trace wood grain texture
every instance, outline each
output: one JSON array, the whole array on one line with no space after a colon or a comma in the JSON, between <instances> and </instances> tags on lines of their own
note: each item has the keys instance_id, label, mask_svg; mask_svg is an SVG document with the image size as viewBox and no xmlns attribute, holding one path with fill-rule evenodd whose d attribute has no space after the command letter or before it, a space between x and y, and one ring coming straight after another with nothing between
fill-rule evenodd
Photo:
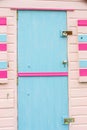
<instances>
[{"instance_id":1,"label":"wood grain texture","mask_svg":"<svg viewBox=\"0 0 87 130\"><path fill-rule=\"evenodd\" d=\"M43 0L45 1L39 0L40 1L36 0L29 0L31 1L25 0L26 1L20 0L22 1L18 0L19 1L15 0L11 1L12 0L8 0L8 2L5 0L3 1L1 1L0 6L1 7L6 7L21 8L65 8L72 9L70 8L79 9L87 9L87 3L86 5L84 0L84 2L81 0L71 0L73 1L65 0Z\"/></svg>"},{"instance_id":2,"label":"wood grain texture","mask_svg":"<svg viewBox=\"0 0 87 130\"><path fill-rule=\"evenodd\" d=\"M11 9L9 8L0 8L0 16L2 17L6 17L7 19L7 26L3 26L3 29L1 25L0 27L0 32L1 34L6 33L7 37L7 42L4 43L8 45L7 46L8 52L7 53L5 52L0 52L0 61L8 61L9 65L8 63L8 78L9 76L8 82L7 79L1 80L0 78L0 83L7 82L7 84L6 83L4 84L0 84L0 130L17 130L17 83L16 85L17 81L17 74L16 76L17 70L17 65L16 61L17 61L16 51L17 45L16 46L17 42L16 35L17 29L16 31L17 26L16 19L16 11L9 10ZM0 0L0 4L1 6L1 2Z\"/></svg>"},{"instance_id":3,"label":"wood grain texture","mask_svg":"<svg viewBox=\"0 0 87 130\"><path fill-rule=\"evenodd\" d=\"M76 28L76 35L74 32L75 36L73 35L72 37L68 38L68 50L69 66L69 113L70 117L74 117L75 119L75 123L70 124L70 130L78 130L76 129L83 130L81 129L87 130L87 118L86 120L87 116L87 92L86 94L87 87L87 83L79 82L79 81L84 79L81 79L82 77L79 78L79 58L81 59L85 59L87 58L86 55L86 51L85 53L83 52L78 53L78 37L77 39L78 33L86 34L87 30L82 27L77 28L77 20L82 19L87 19L87 10L76 10L72 12L67 12L67 16L68 22L67 20L68 26L68 28L69 30L73 28L73 27L75 28L74 31ZM87 77L83 78L86 80L87 80Z\"/></svg>"}]
</instances>

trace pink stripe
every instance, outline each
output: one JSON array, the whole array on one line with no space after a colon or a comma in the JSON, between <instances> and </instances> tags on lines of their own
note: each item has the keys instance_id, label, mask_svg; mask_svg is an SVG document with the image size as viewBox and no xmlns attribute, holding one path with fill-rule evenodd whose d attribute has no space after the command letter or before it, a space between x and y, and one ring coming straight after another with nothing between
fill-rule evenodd
<instances>
[{"instance_id":1,"label":"pink stripe","mask_svg":"<svg viewBox=\"0 0 87 130\"><path fill-rule=\"evenodd\" d=\"M6 51L7 49L7 44L0 44L0 51Z\"/></svg>"},{"instance_id":2,"label":"pink stripe","mask_svg":"<svg viewBox=\"0 0 87 130\"><path fill-rule=\"evenodd\" d=\"M58 11L56 10L65 11L67 10L68 11L73 11L75 9L63 8L10 8L13 10L51 10Z\"/></svg>"},{"instance_id":3,"label":"pink stripe","mask_svg":"<svg viewBox=\"0 0 87 130\"><path fill-rule=\"evenodd\" d=\"M78 26L87 26L87 20L78 20Z\"/></svg>"},{"instance_id":4,"label":"pink stripe","mask_svg":"<svg viewBox=\"0 0 87 130\"><path fill-rule=\"evenodd\" d=\"M80 69L79 72L80 76L87 76L87 69Z\"/></svg>"},{"instance_id":5,"label":"pink stripe","mask_svg":"<svg viewBox=\"0 0 87 130\"><path fill-rule=\"evenodd\" d=\"M7 78L7 70L1 71L0 69L0 78Z\"/></svg>"},{"instance_id":6,"label":"pink stripe","mask_svg":"<svg viewBox=\"0 0 87 130\"><path fill-rule=\"evenodd\" d=\"M7 22L5 17L0 17L0 25L7 25Z\"/></svg>"},{"instance_id":7,"label":"pink stripe","mask_svg":"<svg viewBox=\"0 0 87 130\"><path fill-rule=\"evenodd\" d=\"M18 76L21 77L26 77L31 76L29 77L38 76L43 76L41 77L48 76L68 76L68 72L36 72L28 73L30 72L24 73L25 72L22 72L18 73Z\"/></svg>"},{"instance_id":8,"label":"pink stripe","mask_svg":"<svg viewBox=\"0 0 87 130\"><path fill-rule=\"evenodd\" d=\"M79 44L78 46L80 51L83 50L83 51L87 51L87 44Z\"/></svg>"}]
</instances>

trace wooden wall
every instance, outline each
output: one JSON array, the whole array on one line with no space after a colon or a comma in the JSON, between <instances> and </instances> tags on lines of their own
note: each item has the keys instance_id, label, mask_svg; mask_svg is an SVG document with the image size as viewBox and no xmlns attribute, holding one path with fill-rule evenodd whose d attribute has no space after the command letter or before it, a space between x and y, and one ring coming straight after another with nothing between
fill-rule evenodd
<instances>
[{"instance_id":1,"label":"wooden wall","mask_svg":"<svg viewBox=\"0 0 87 130\"><path fill-rule=\"evenodd\" d=\"M16 11L13 11L8 8L0 8L0 17L4 17L3 16L7 18L7 25L5 30L0 30L0 33L4 34L3 33L7 34L7 54L8 70L8 79L7 84L0 84L0 130L17 130L17 64L16 66L17 62L17 51L16 46L17 42L16 37L17 32L16 19Z\"/></svg>"},{"instance_id":2,"label":"wooden wall","mask_svg":"<svg viewBox=\"0 0 87 130\"><path fill-rule=\"evenodd\" d=\"M78 20L87 19L87 10L83 11L85 10L76 10L72 12L67 12L68 26L68 30L72 30L73 32L73 36L69 36L68 39L68 55L69 65L68 63L69 67L69 113L70 117L74 117L75 119L75 123L71 124L70 126L70 130L87 130L87 83L82 83L84 82L80 83L79 80L79 61L78 44L78 33L83 33L84 35L84 31L83 29L78 32L77 22Z\"/></svg>"}]
</instances>

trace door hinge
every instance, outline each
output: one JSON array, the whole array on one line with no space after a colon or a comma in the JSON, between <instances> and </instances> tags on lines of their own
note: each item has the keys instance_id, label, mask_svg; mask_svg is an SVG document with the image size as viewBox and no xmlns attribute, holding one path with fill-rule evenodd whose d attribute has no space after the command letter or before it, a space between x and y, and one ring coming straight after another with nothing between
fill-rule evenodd
<instances>
[{"instance_id":1,"label":"door hinge","mask_svg":"<svg viewBox=\"0 0 87 130\"><path fill-rule=\"evenodd\" d=\"M17 21L18 19L18 12L17 10L16 15Z\"/></svg>"},{"instance_id":2,"label":"door hinge","mask_svg":"<svg viewBox=\"0 0 87 130\"><path fill-rule=\"evenodd\" d=\"M18 75L17 77L17 86L18 84Z\"/></svg>"},{"instance_id":3,"label":"door hinge","mask_svg":"<svg viewBox=\"0 0 87 130\"><path fill-rule=\"evenodd\" d=\"M72 31L62 31L62 36L65 37L69 36L73 34Z\"/></svg>"},{"instance_id":4,"label":"door hinge","mask_svg":"<svg viewBox=\"0 0 87 130\"><path fill-rule=\"evenodd\" d=\"M75 121L75 118L64 118L64 124L67 124L65 125L72 123L76 122Z\"/></svg>"}]
</instances>

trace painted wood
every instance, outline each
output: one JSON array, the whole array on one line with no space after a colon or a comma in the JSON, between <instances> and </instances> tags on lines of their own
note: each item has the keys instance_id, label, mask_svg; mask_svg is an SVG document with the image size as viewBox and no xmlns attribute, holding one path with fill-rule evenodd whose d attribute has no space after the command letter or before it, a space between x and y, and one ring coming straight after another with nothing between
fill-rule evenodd
<instances>
[{"instance_id":1,"label":"painted wood","mask_svg":"<svg viewBox=\"0 0 87 130\"><path fill-rule=\"evenodd\" d=\"M64 44L67 40L67 38L61 37L60 33L61 31L59 30L66 30L66 22L62 22L62 25L61 23L62 19L66 19L66 12L62 11L60 11L60 15L58 17L58 11L54 12L55 11L35 11L31 11L28 14L29 11L19 11L19 16L18 14L19 19L18 23L19 29L18 33L19 33L18 43L21 43L19 47L18 45L19 50L17 51L19 51L18 55L19 59L18 71L21 72L67 72L67 63L65 66L62 64L63 60L67 60L67 51L66 44ZM48 19L48 15L49 16L49 20L47 21L44 19ZM27 53L29 55L28 59L26 58L24 58L27 57ZM29 18L29 23L27 20L28 16ZM40 22L38 17L42 18L41 19ZM41 44L42 42L42 38L43 40L43 44ZM28 44L32 42L32 45ZM25 18L27 22L25 23ZM26 31L26 28L30 28L28 29ZM26 46L25 46L25 40L26 42ZM26 47L27 46L31 46L29 47L26 48ZM50 47L52 49L49 49L49 45ZM28 36L25 34L29 34ZM24 57L24 53L25 53L25 57ZM64 17L62 15L63 13ZM23 39L21 38L22 36L23 38ZM58 19L56 18L59 17ZM51 27L49 26L52 25ZM48 30L45 29L47 28ZM25 31L26 33L23 32ZM33 51L34 53L31 52ZM29 56L31 56L32 54L32 57ZM36 60L35 58L36 55ZM50 21L50 25L49 23ZM31 33L30 31L31 29ZM64 48L64 52L63 50ZM62 54L61 52L62 50ZM45 55L44 53L45 51ZM56 19L58 20L55 20ZM36 33L37 32L39 33ZM24 51L25 50L27 51Z\"/></svg>"},{"instance_id":2,"label":"painted wood","mask_svg":"<svg viewBox=\"0 0 87 130\"><path fill-rule=\"evenodd\" d=\"M73 107L71 110L72 115L74 116L77 115L75 116L83 115L87 115L87 111L85 110L87 110L87 106L80 106L78 107ZM80 89L80 91L81 91L81 90ZM84 92L83 91L83 93L84 93ZM86 96L87 96L87 95L86 94Z\"/></svg>"},{"instance_id":3,"label":"painted wood","mask_svg":"<svg viewBox=\"0 0 87 130\"><path fill-rule=\"evenodd\" d=\"M82 60L87 60L87 51L79 51L79 59Z\"/></svg>"},{"instance_id":4,"label":"painted wood","mask_svg":"<svg viewBox=\"0 0 87 130\"><path fill-rule=\"evenodd\" d=\"M0 51L7 51L7 44L1 44L0 42Z\"/></svg>"},{"instance_id":5,"label":"painted wood","mask_svg":"<svg viewBox=\"0 0 87 130\"><path fill-rule=\"evenodd\" d=\"M26 73L28 72L24 73L20 72L22 73L18 73L18 76L21 77L26 77L30 76L28 77L36 76L36 77L40 76L44 77L45 76L49 76L47 77L52 76L54 76L52 77L57 76L68 76L68 73L66 72L47 72L49 73L45 72L41 72L31 73Z\"/></svg>"},{"instance_id":6,"label":"painted wood","mask_svg":"<svg viewBox=\"0 0 87 130\"><path fill-rule=\"evenodd\" d=\"M7 44L6 46L8 46L9 45L8 52L6 51L0 51L0 62L7 61L11 63L8 67L8 71L9 75L8 73L9 78L8 79L6 78L0 78L0 130L17 130L17 92L16 94L17 90L17 76L16 72L17 72L16 54L17 54L16 49L17 40L16 39L16 31L17 33L16 28L17 28L16 23L17 25L16 20L16 11L9 10L11 9L9 8L0 8L0 17L6 17L7 19L7 24L2 26L0 24L0 34L6 34L7 38L5 42L1 42L0 40L0 44ZM11 44L14 48L13 50L12 48L9 44ZM1 2L0 0L0 4L1 6ZM14 32L14 33L11 32L15 31ZM9 97L8 95L9 93ZM12 71L14 72L11 72Z\"/></svg>"},{"instance_id":7,"label":"painted wood","mask_svg":"<svg viewBox=\"0 0 87 130\"><path fill-rule=\"evenodd\" d=\"M81 124L82 125L78 124L80 125L76 124L78 125L73 125L71 126L71 130L77 130L79 126L79 130L83 130L82 129L86 130L87 126L87 125L83 124L85 125Z\"/></svg>"},{"instance_id":8,"label":"painted wood","mask_svg":"<svg viewBox=\"0 0 87 130\"><path fill-rule=\"evenodd\" d=\"M19 82L18 93L19 91L18 99L19 105L18 109L19 113L19 122L18 120L19 126L19 130L26 129L26 130L30 129L31 130L35 128L36 129L42 129L42 130L46 129L50 129L52 130L54 128L57 130L58 128L62 128L64 130L68 129L68 125L64 125L63 122L63 118L69 116L66 114L66 110L68 114L67 99L67 91L66 93L67 85L66 83L67 77L54 77L56 78L50 77L41 77L25 78L21 77L20 79L19 77ZM25 112L25 115L21 114ZM61 90L62 92L62 93L60 92ZM61 107L62 104L62 109Z\"/></svg>"},{"instance_id":9,"label":"painted wood","mask_svg":"<svg viewBox=\"0 0 87 130\"><path fill-rule=\"evenodd\" d=\"M87 60L80 60L79 62L80 68L87 68Z\"/></svg>"},{"instance_id":10,"label":"painted wood","mask_svg":"<svg viewBox=\"0 0 87 130\"><path fill-rule=\"evenodd\" d=\"M7 117L8 119L8 116L11 117L15 116L14 115L14 109L13 108L11 109L0 109L0 114L1 112L0 118L6 118Z\"/></svg>"},{"instance_id":11,"label":"painted wood","mask_svg":"<svg viewBox=\"0 0 87 130\"><path fill-rule=\"evenodd\" d=\"M79 78L79 82L84 83L85 82L86 84L87 80L87 76L80 76Z\"/></svg>"},{"instance_id":12,"label":"painted wood","mask_svg":"<svg viewBox=\"0 0 87 130\"><path fill-rule=\"evenodd\" d=\"M79 98L77 97L86 97L87 95L87 88L82 89L84 88L76 88L78 89L72 89L70 92L71 95L73 99L73 97Z\"/></svg>"},{"instance_id":13,"label":"painted wood","mask_svg":"<svg viewBox=\"0 0 87 130\"><path fill-rule=\"evenodd\" d=\"M80 97L77 97L79 98L73 98L71 99L71 103L72 107L76 107L87 106L87 101L86 103L87 97L82 97L84 98ZM84 120L83 121L84 123ZM79 122L79 124L80 124L80 123ZM82 124L83 124L83 123L82 122Z\"/></svg>"},{"instance_id":14,"label":"painted wood","mask_svg":"<svg viewBox=\"0 0 87 130\"><path fill-rule=\"evenodd\" d=\"M3 25L7 25L7 21L6 17L0 17L0 26Z\"/></svg>"},{"instance_id":15,"label":"painted wood","mask_svg":"<svg viewBox=\"0 0 87 130\"><path fill-rule=\"evenodd\" d=\"M66 45L67 47L66 41L68 40L64 37L61 37L60 33L61 31L66 29L66 12L62 11L58 12L59 11L18 11L18 63L18 74L24 74L28 76L30 75L30 77L19 77L18 94L18 108L19 114L18 112L19 119L18 117L19 130L28 129L32 130L35 129L43 129L41 130L48 129L56 129L61 128L59 129L67 130L68 129L68 125L63 125L63 120L64 116L68 118L68 96L67 85L68 87L67 80L67 76L57 76L62 73L67 74L67 65L64 66L62 63L65 58L67 61L67 50ZM38 75L44 75L44 77L38 77ZM25 118L23 115L24 111L25 113ZM55 73L56 74L58 75L54 77ZM25 43L26 41L26 45L25 47Z\"/></svg>"},{"instance_id":16,"label":"painted wood","mask_svg":"<svg viewBox=\"0 0 87 130\"><path fill-rule=\"evenodd\" d=\"M7 70L0 70L0 78L7 78Z\"/></svg>"},{"instance_id":17,"label":"painted wood","mask_svg":"<svg viewBox=\"0 0 87 130\"><path fill-rule=\"evenodd\" d=\"M83 44L85 43L82 43L78 45L79 49L79 51L87 51L87 43Z\"/></svg>"},{"instance_id":18,"label":"painted wood","mask_svg":"<svg viewBox=\"0 0 87 130\"><path fill-rule=\"evenodd\" d=\"M6 34L0 34L0 42L6 42L7 41L7 37Z\"/></svg>"},{"instance_id":19,"label":"painted wood","mask_svg":"<svg viewBox=\"0 0 87 130\"><path fill-rule=\"evenodd\" d=\"M87 76L87 69L81 69L79 70L80 76Z\"/></svg>"},{"instance_id":20,"label":"painted wood","mask_svg":"<svg viewBox=\"0 0 87 130\"><path fill-rule=\"evenodd\" d=\"M1 121L0 126L1 127L8 127L8 126L12 127L14 124L14 119L12 118L0 118L0 123Z\"/></svg>"},{"instance_id":21,"label":"painted wood","mask_svg":"<svg viewBox=\"0 0 87 130\"><path fill-rule=\"evenodd\" d=\"M8 63L6 62L0 62L0 69L7 69L7 67Z\"/></svg>"},{"instance_id":22,"label":"painted wood","mask_svg":"<svg viewBox=\"0 0 87 130\"><path fill-rule=\"evenodd\" d=\"M5 128L0 128L0 130L14 130L14 127L3 127Z\"/></svg>"},{"instance_id":23,"label":"painted wood","mask_svg":"<svg viewBox=\"0 0 87 130\"><path fill-rule=\"evenodd\" d=\"M7 61L7 51L0 51L0 60L3 61Z\"/></svg>"},{"instance_id":24,"label":"painted wood","mask_svg":"<svg viewBox=\"0 0 87 130\"><path fill-rule=\"evenodd\" d=\"M87 34L81 34L83 35L79 34L78 37L78 42L87 42Z\"/></svg>"},{"instance_id":25,"label":"painted wood","mask_svg":"<svg viewBox=\"0 0 87 130\"><path fill-rule=\"evenodd\" d=\"M81 9L86 10L87 8L87 6L82 0L71 0L73 1L66 0L56 1L57 0L52 1L54 0L49 1L49 0L40 1L34 0L30 0L30 2L26 0L24 1L22 0L21 2L16 0L12 1L8 0L8 3L6 3L6 0L5 1L1 1L0 7L6 7L10 8L8 7L15 8L64 8L71 9L69 8L77 9ZM76 2L78 1L82 1L83 2Z\"/></svg>"},{"instance_id":26,"label":"painted wood","mask_svg":"<svg viewBox=\"0 0 87 130\"><path fill-rule=\"evenodd\" d=\"M78 26L87 26L87 20L78 20Z\"/></svg>"},{"instance_id":27,"label":"painted wood","mask_svg":"<svg viewBox=\"0 0 87 130\"><path fill-rule=\"evenodd\" d=\"M0 34L6 34L7 32L7 26L0 26Z\"/></svg>"},{"instance_id":28,"label":"painted wood","mask_svg":"<svg viewBox=\"0 0 87 130\"><path fill-rule=\"evenodd\" d=\"M0 99L10 99L14 98L14 89L8 89L4 90L6 89L1 89L0 92ZM9 113L9 110L8 111ZM0 116L1 116L1 115L0 114Z\"/></svg>"},{"instance_id":29,"label":"painted wood","mask_svg":"<svg viewBox=\"0 0 87 130\"><path fill-rule=\"evenodd\" d=\"M14 106L14 99L0 99L0 109L9 108L13 108Z\"/></svg>"},{"instance_id":30,"label":"painted wood","mask_svg":"<svg viewBox=\"0 0 87 130\"><path fill-rule=\"evenodd\" d=\"M73 40L73 38L68 38L68 48L69 50L69 46L72 45L72 49L71 48L68 54L69 66L69 114L70 116L75 118L76 122L77 122L78 117L83 120L81 121L82 122L78 121L78 124L74 123L70 124L70 130L78 130L76 129L82 130L82 129L86 130L87 128L86 122L83 117L87 115L86 108L87 106L86 101L87 99L84 99L87 97L86 93L87 83L85 82L84 84L84 80L85 81L87 81L87 76L79 76L79 60L87 60L86 57L87 59L86 54L86 50L85 53L84 52L85 51L79 51L82 52L80 53L78 53L78 48L77 48L79 43L81 44L85 44L87 42L81 42L83 41L79 42L78 44L78 38ZM77 24L78 25L77 23L78 19L87 19L87 11L85 10L76 10L73 12L68 12L67 16L68 20L67 18L68 25L66 26L68 26L68 30L72 30L73 27L77 29L76 38L78 35L79 34L83 34L83 35L87 34L87 29L86 29L87 27L85 26L79 26L78 28ZM75 67L75 65L76 61L77 63ZM81 54L82 53L84 53L85 54ZM79 58L79 54L80 54L80 56ZM85 57L85 58L83 57L84 55ZM77 59L75 58L76 56L77 58ZM76 47L74 46L77 45ZM71 37L73 37L72 35ZM73 49L73 51L71 50ZM73 61L72 59L73 57ZM72 68L73 66L73 70Z\"/></svg>"},{"instance_id":31,"label":"painted wood","mask_svg":"<svg viewBox=\"0 0 87 130\"><path fill-rule=\"evenodd\" d=\"M78 26L78 33L81 34L87 34L87 26Z\"/></svg>"}]
</instances>

